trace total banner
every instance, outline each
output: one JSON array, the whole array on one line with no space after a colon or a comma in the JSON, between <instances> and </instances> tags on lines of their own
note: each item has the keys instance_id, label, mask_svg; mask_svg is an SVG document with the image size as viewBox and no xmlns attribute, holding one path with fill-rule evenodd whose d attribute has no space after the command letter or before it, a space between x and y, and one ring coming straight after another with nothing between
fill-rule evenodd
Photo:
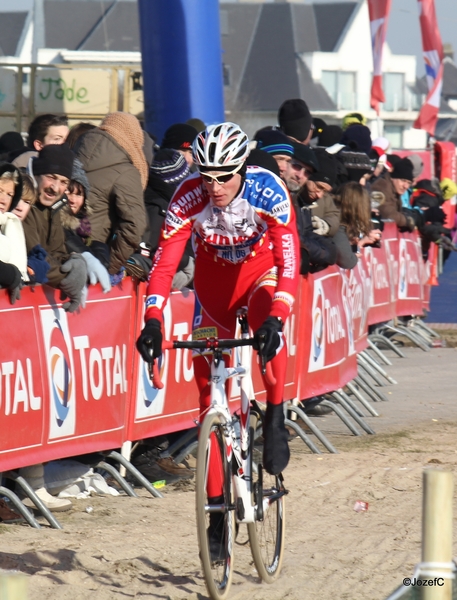
<instances>
[{"instance_id":1,"label":"total banner","mask_svg":"<svg viewBox=\"0 0 457 600\"><path fill-rule=\"evenodd\" d=\"M132 337L135 314L135 298L131 279L125 279L121 288L117 288L106 298L98 286L91 287L89 300L83 310L69 315L63 310L56 291L47 286L22 289L20 300L12 307L6 292L0 295L0 316L4 343L0 347L1 384L0 389L0 471L57 458L118 447L125 440L125 426L128 413L133 357Z\"/></svg>"}]
</instances>

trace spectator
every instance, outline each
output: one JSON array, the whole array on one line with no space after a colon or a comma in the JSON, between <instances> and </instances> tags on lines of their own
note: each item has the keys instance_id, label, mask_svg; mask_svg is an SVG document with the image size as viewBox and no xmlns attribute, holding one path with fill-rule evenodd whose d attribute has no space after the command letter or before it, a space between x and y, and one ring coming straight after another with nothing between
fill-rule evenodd
<instances>
[{"instance_id":1,"label":"spectator","mask_svg":"<svg viewBox=\"0 0 457 600\"><path fill-rule=\"evenodd\" d=\"M341 212L340 221L341 222L336 242L338 251L337 256L337 263L341 268L352 269L357 263L357 258L356 254L362 246L374 244L379 241L382 233L378 230L373 230L371 223L371 206L369 194L364 187L360 183L349 181L341 186L336 197L336 203Z\"/></svg>"},{"instance_id":2,"label":"spectator","mask_svg":"<svg viewBox=\"0 0 457 600\"><path fill-rule=\"evenodd\" d=\"M368 155L371 151L372 146L371 133L367 126L360 124L353 124L344 131L340 141L340 143L346 146L350 150L364 153Z\"/></svg>"},{"instance_id":3,"label":"spectator","mask_svg":"<svg viewBox=\"0 0 457 600\"><path fill-rule=\"evenodd\" d=\"M334 156L323 150L315 149L315 153L320 168L310 176L306 184L299 193L302 198L303 203L308 205L313 204L311 209L313 226L316 233L333 237L337 232L340 224L339 217L339 211L335 204L331 193L337 181L337 174L338 162Z\"/></svg>"},{"instance_id":4,"label":"spectator","mask_svg":"<svg viewBox=\"0 0 457 600\"><path fill-rule=\"evenodd\" d=\"M280 130L287 136L296 142L308 145L312 137L314 130L314 124L308 107L305 101L301 99L289 99L284 102L279 109L278 114L278 121Z\"/></svg>"},{"instance_id":5,"label":"spectator","mask_svg":"<svg viewBox=\"0 0 457 600\"><path fill-rule=\"evenodd\" d=\"M17 216L12 213L21 197L22 189L22 180L21 175L17 168L8 163L0 163L0 285L8 290L11 303L14 304L20 297L20 291L24 282L29 280L27 272L27 258L24 234L21 222Z\"/></svg>"},{"instance_id":6,"label":"spectator","mask_svg":"<svg viewBox=\"0 0 457 600\"><path fill-rule=\"evenodd\" d=\"M26 148L23 139L20 133L15 131L9 131L0 136L0 160L10 161L12 157L10 155L16 156L20 152L26 151Z\"/></svg>"},{"instance_id":7,"label":"spectator","mask_svg":"<svg viewBox=\"0 0 457 600\"><path fill-rule=\"evenodd\" d=\"M192 147L193 142L199 133L196 128L190 124L182 123L178 123L171 126L166 130L160 147L163 149L173 149L179 151L184 157L190 168L193 166Z\"/></svg>"},{"instance_id":8,"label":"spectator","mask_svg":"<svg viewBox=\"0 0 457 600\"><path fill-rule=\"evenodd\" d=\"M301 188L306 184L310 175L317 171L319 167L315 154L311 148L302 144L293 142L293 149L294 153L287 176L286 177L285 182L292 196L298 193Z\"/></svg>"},{"instance_id":9,"label":"spectator","mask_svg":"<svg viewBox=\"0 0 457 600\"><path fill-rule=\"evenodd\" d=\"M70 148L70 149L74 150L77 140L83 135L89 131L97 127L91 123L87 122L79 122L70 129L66 142Z\"/></svg>"},{"instance_id":10,"label":"spectator","mask_svg":"<svg viewBox=\"0 0 457 600\"><path fill-rule=\"evenodd\" d=\"M254 139L257 143L256 148L265 151L274 157L278 165L280 177L284 182L290 175L290 164L294 154L293 141L282 132L275 128L264 128L256 132Z\"/></svg>"},{"instance_id":11,"label":"spectator","mask_svg":"<svg viewBox=\"0 0 457 600\"><path fill-rule=\"evenodd\" d=\"M131 256L127 262L126 270L129 274L142 280L146 280L152 265L152 257L158 248L161 230L170 201L175 191L182 181L186 179L190 173L190 168L183 155L176 150L168 149L161 149L156 154L150 170L148 185L145 191L144 197L149 226L144 235L142 249ZM181 289L190 285L193 279L194 267L194 254L189 240L173 280L172 289Z\"/></svg>"},{"instance_id":12,"label":"spectator","mask_svg":"<svg viewBox=\"0 0 457 600\"><path fill-rule=\"evenodd\" d=\"M343 132L351 126L356 124L361 125L366 125L366 119L364 115L360 113L356 112L352 112L345 115L342 120L342 126Z\"/></svg>"},{"instance_id":13,"label":"spectator","mask_svg":"<svg viewBox=\"0 0 457 600\"><path fill-rule=\"evenodd\" d=\"M277 163L273 156L263 150L253 148L250 152L247 159L246 164L249 166L258 166L266 169L272 172L278 177L280 176L279 168Z\"/></svg>"},{"instance_id":14,"label":"spectator","mask_svg":"<svg viewBox=\"0 0 457 600\"><path fill-rule=\"evenodd\" d=\"M39 155L32 163L32 174L37 183L37 202L31 208L23 223L29 257L38 246L45 250L47 254L46 259L50 267L47 276L50 287L58 288L70 299L62 305L65 311L73 312L80 306L87 278L87 271L86 264L81 255L73 254L69 256L65 246L65 235L60 220L59 212L65 204L63 198L72 175L74 155L67 145L47 145L40 151Z\"/></svg>"},{"instance_id":15,"label":"spectator","mask_svg":"<svg viewBox=\"0 0 457 600\"><path fill-rule=\"evenodd\" d=\"M23 152L21 149L12 162L16 167L26 169L31 158L37 157L39 151L45 146L50 144L59 145L64 143L69 131L67 118L64 116L59 116L51 114L45 114L36 117L29 126L28 135L28 146Z\"/></svg>"},{"instance_id":16,"label":"spectator","mask_svg":"<svg viewBox=\"0 0 457 600\"><path fill-rule=\"evenodd\" d=\"M108 245L110 250L109 274L117 274L140 243L147 221L143 198L143 192L147 185L148 167L143 150L144 134L136 117L127 113L115 112L106 116L100 126L84 134L76 145L76 155L81 162L89 180L90 188L88 199L92 210L91 219L91 236L93 241L101 242Z\"/></svg>"},{"instance_id":17,"label":"spectator","mask_svg":"<svg viewBox=\"0 0 457 600\"><path fill-rule=\"evenodd\" d=\"M90 283L94 284L100 282L104 293L110 291L111 287L110 279L107 269L109 262L109 249L107 245L96 241L92 242L90 217L91 211L88 199L90 188L88 180L80 161L75 158L73 164L72 177L69 183L66 195L68 202L60 211L61 221L64 228L66 249L70 253L80 253L86 261Z\"/></svg>"},{"instance_id":18,"label":"spectator","mask_svg":"<svg viewBox=\"0 0 457 600\"><path fill-rule=\"evenodd\" d=\"M371 191L378 191L383 193L385 199L379 208L380 216L385 220L392 219L400 229L410 231L414 230L416 223L412 215L402 212L401 195L411 186L413 178L413 164L406 158L397 160L390 175L387 171L371 187Z\"/></svg>"},{"instance_id":19,"label":"spectator","mask_svg":"<svg viewBox=\"0 0 457 600\"><path fill-rule=\"evenodd\" d=\"M29 175L25 173L21 173L22 181L22 192L21 197L19 201L12 211L21 221L24 221L32 205L34 205L37 199L37 192L34 183L32 179Z\"/></svg>"}]
</instances>

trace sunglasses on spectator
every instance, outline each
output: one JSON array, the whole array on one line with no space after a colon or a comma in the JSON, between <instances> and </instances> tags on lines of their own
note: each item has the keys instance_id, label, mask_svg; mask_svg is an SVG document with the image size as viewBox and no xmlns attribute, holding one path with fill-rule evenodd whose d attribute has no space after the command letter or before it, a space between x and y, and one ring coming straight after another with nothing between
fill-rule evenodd
<instances>
[{"instance_id":1,"label":"sunglasses on spectator","mask_svg":"<svg viewBox=\"0 0 457 600\"><path fill-rule=\"evenodd\" d=\"M241 166L238 166L234 171L227 173L222 173L216 176L209 173L199 172L202 178L206 183L211 184L215 182L220 185L222 185L229 182L238 171L240 170Z\"/></svg>"},{"instance_id":2,"label":"sunglasses on spectator","mask_svg":"<svg viewBox=\"0 0 457 600\"><path fill-rule=\"evenodd\" d=\"M304 170L305 174L309 177L313 172L313 170L306 166L297 162L293 161L290 164L293 169L299 172L299 171Z\"/></svg>"}]
</instances>

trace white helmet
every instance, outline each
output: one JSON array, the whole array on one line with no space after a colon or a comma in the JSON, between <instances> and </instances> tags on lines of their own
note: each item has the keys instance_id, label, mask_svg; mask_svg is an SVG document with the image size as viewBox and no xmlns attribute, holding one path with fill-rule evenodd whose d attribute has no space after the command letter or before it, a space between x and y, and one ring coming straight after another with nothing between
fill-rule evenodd
<instances>
[{"instance_id":1,"label":"white helmet","mask_svg":"<svg viewBox=\"0 0 457 600\"><path fill-rule=\"evenodd\" d=\"M223 167L234 167L241 166L246 159L250 151L248 136L242 131L238 125L230 122L225 122L207 127L204 131L198 134L193 143L192 149L193 159L197 166L217 169Z\"/></svg>"}]
</instances>

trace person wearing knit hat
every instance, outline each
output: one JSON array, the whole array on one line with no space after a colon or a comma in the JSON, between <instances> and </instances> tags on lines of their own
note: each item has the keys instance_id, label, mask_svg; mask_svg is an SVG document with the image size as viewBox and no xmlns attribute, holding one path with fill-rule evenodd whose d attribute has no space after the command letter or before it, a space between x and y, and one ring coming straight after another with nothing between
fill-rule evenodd
<instances>
[{"instance_id":1,"label":"person wearing knit hat","mask_svg":"<svg viewBox=\"0 0 457 600\"><path fill-rule=\"evenodd\" d=\"M339 143L346 145L351 150L368 154L370 153L372 145L371 134L369 128L361 124L353 124L344 131Z\"/></svg>"},{"instance_id":2,"label":"person wearing knit hat","mask_svg":"<svg viewBox=\"0 0 457 600\"><path fill-rule=\"evenodd\" d=\"M312 139L314 139L320 136L328 126L326 122L322 119L316 117L312 119Z\"/></svg>"},{"instance_id":3,"label":"person wearing knit hat","mask_svg":"<svg viewBox=\"0 0 457 600\"><path fill-rule=\"evenodd\" d=\"M416 225L414 217L408 207L403 208L401 197L408 189L411 186L413 177L413 165L409 159L397 157L394 161L393 169L391 173L387 171L372 184L371 188L371 192L381 192L385 199L379 207L379 213L382 219L387 220L393 220L400 229L404 230L413 231Z\"/></svg>"},{"instance_id":4,"label":"person wearing knit hat","mask_svg":"<svg viewBox=\"0 0 457 600\"><path fill-rule=\"evenodd\" d=\"M145 137L138 120L134 115L122 112L116 112L106 115L100 126L85 133L78 141L76 156L81 161L90 185L88 200L92 211L90 218L91 230L91 246L96 242L107 245L110 250L108 269L111 275L119 274L132 252L136 250L145 230L147 219L143 199L143 194L148 182L149 168L143 149ZM103 263L103 255L97 256Z\"/></svg>"},{"instance_id":5,"label":"person wearing knit hat","mask_svg":"<svg viewBox=\"0 0 457 600\"><path fill-rule=\"evenodd\" d=\"M272 155L265 151L257 148L253 148L250 152L246 162L247 165L258 166L266 169L270 171L279 177L280 175L278 164Z\"/></svg>"},{"instance_id":6,"label":"person wearing knit hat","mask_svg":"<svg viewBox=\"0 0 457 600\"><path fill-rule=\"evenodd\" d=\"M316 148L314 151L318 164L318 169L308 176L308 180L298 193L297 199L300 204L305 205L311 205L311 211L313 227L317 234L333 237L337 233L340 224L339 219L339 211L335 204L331 194L337 181L338 165L337 159L331 154L322 149Z\"/></svg>"},{"instance_id":7,"label":"person wearing knit hat","mask_svg":"<svg viewBox=\"0 0 457 600\"><path fill-rule=\"evenodd\" d=\"M60 212L66 204L65 194L72 176L74 157L73 153L66 144L44 146L36 158L32 160L30 167L31 174L37 183L37 201L31 208L23 223L28 255L33 254L37 247L45 251L45 259L49 264L49 269L46 275L48 285L55 288L59 288L68 299L63 305L64 311L75 312L84 302L83 292L85 288L88 274L85 259L79 254L69 255L65 243L65 234L60 219Z\"/></svg>"},{"instance_id":8,"label":"person wearing knit hat","mask_svg":"<svg viewBox=\"0 0 457 600\"><path fill-rule=\"evenodd\" d=\"M185 123L178 123L173 125L172 125L166 130L160 147L163 149L171 149L178 150L185 158L190 167L193 165L192 150L192 145L199 132L198 132L196 128L189 124Z\"/></svg>"},{"instance_id":9,"label":"person wearing knit hat","mask_svg":"<svg viewBox=\"0 0 457 600\"><path fill-rule=\"evenodd\" d=\"M157 152L149 172L153 173L166 183L176 186L188 176L190 172L190 168L183 155L176 150L168 149L162 149Z\"/></svg>"},{"instance_id":10,"label":"person wearing knit hat","mask_svg":"<svg viewBox=\"0 0 457 600\"><path fill-rule=\"evenodd\" d=\"M306 183L310 175L319 169L319 165L315 153L310 147L300 143L293 143L294 155L290 164L290 168L285 180L287 186L291 195L296 194Z\"/></svg>"},{"instance_id":11,"label":"person wearing knit hat","mask_svg":"<svg viewBox=\"0 0 457 600\"><path fill-rule=\"evenodd\" d=\"M362 114L357 112L353 112L345 115L342 120L342 127L343 131L344 131L354 124L365 125L367 121L365 116Z\"/></svg>"},{"instance_id":12,"label":"person wearing knit hat","mask_svg":"<svg viewBox=\"0 0 457 600\"><path fill-rule=\"evenodd\" d=\"M278 114L278 121L281 131L295 141L307 145L311 139L314 129L311 114L305 101L301 99L289 99L284 102L279 109Z\"/></svg>"},{"instance_id":13,"label":"person wearing knit hat","mask_svg":"<svg viewBox=\"0 0 457 600\"><path fill-rule=\"evenodd\" d=\"M327 148L331 147L339 143L342 137L343 132L340 126L336 125L327 125L323 130L318 136L317 141L317 146Z\"/></svg>"},{"instance_id":14,"label":"person wearing knit hat","mask_svg":"<svg viewBox=\"0 0 457 600\"><path fill-rule=\"evenodd\" d=\"M190 175L190 168L184 156L177 150L166 148L158 151L151 166L147 187L144 194L144 200L148 221L148 226L142 238L142 242L134 253L127 259L126 268L128 274L144 281L148 277L152 264L152 258L158 247L162 227L169 203L176 189ZM193 275L193 252L190 242L187 246L178 269L179 275L173 285L174 289L180 289L189 284Z\"/></svg>"},{"instance_id":15,"label":"person wearing knit hat","mask_svg":"<svg viewBox=\"0 0 457 600\"><path fill-rule=\"evenodd\" d=\"M9 131L0 136L0 156L4 157L5 159L10 158L10 154L13 153L16 155L26 150L26 148L22 137L20 133L15 131Z\"/></svg>"},{"instance_id":16,"label":"person wearing knit hat","mask_svg":"<svg viewBox=\"0 0 457 600\"><path fill-rule=\"evenodd\" d=\"M257 142L257 148L266 152L274 157L278 165L281 179L285 180L289 173L290 169L290 164L294 154L293 144L292 140L281 131L275 128L264 128L257 131L253 139Z\"/></svg>"},{"instance_id":17,"label":"person wearing knit hat","mask_svg":"<svg viewBox=\"0 0 457 600\"><path fill-rule=\"evenodd\" d=\"M439 184L442 194L444 201L449 200L453 197L457 195L457 184L452 180L448 178L443 178Z\"/></svg>"}]
</instances>

